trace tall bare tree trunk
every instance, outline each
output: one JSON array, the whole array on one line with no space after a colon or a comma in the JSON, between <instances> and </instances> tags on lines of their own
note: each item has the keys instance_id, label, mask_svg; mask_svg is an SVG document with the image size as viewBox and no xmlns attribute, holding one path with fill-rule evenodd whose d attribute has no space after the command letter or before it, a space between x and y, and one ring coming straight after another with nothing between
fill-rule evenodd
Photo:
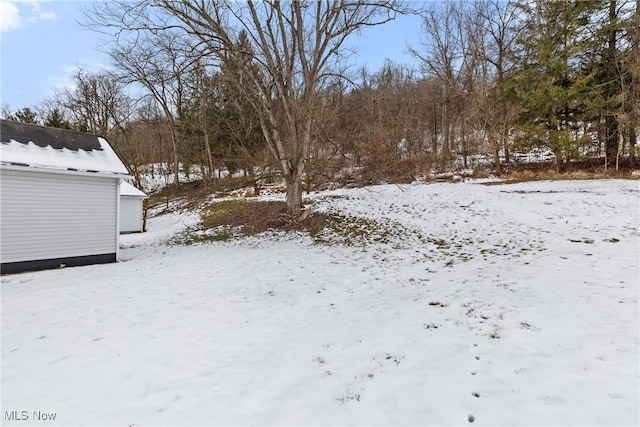
<instances>
[{"instance_id":1,"label":"tall bare tree trunk","mask_svg":"<svg viewBox=\"0 0 640 427\"><path fill-rule=\"evenodd\" d=\"M450 158L450 125L448 113L448 99L445 99L443 106L443 117L442 121L443 129L443 145L442 149L443 159L446 163Z\"/></svg>"},{"instance_id":2,"label":"tall bare tree trunk","mask_svg":"<svg viewBox=\"0 0 640 427\"><path fill-rule=\"evenodd\" d=\"M179 185L179 169L178 144L176 130L174 125L172 121L169 125L171 132L172 154L172 167L174 175L174 183Z\"/></svg>"},{"instance_id":3,"label":"tall bare tree trunk","mask_svg":"<svg viewBox=\"0 0 640 427\"><path fill-rule=\"evenodd\" d=\"M299 171L295 170L285 177L286 187L286 200L288 213L293 216L297 216L302 211L303 205L302 197L303 193L302 178L301 180L302 175Z\"/></svg>"},{"instance_id":4,"label":"tall bare tree trunk","mask_svg":"<svg viewBox=\"0 0 640 427\"><path fill-rule=\"evenodd\" d=\"M433 160L437 160L438 156L438 121L437 102L434 106L434 113L433 117L434 125L432 142L432 146Z\"/></svg>"},{"instance_id":5,"label":"tall bare tree trunk","mask_svg":"<svg viewBox=\"0 0 640 427\"><path fill-rule=\"evenodd\" d=\"M203 127L204 135L204 139L205 151L207 158L208 165L208 169L206 177L213 179L214 175L214 165L213 158L211 150L210 143L208 128L205 123Z\"/></svg>"},{"instance_id":6,"label":"tall bare tree trunk","mask_svg":"<svg viewBox=\"0 0 640 427\"><path fill-rule=\"evenodd\" d=\"M502 175L502 169L499 151L499 145L495 142L497 141L493 141L494 153L495 172L498 176Z\"/></svg>"},{"instance_id":7,"label":"tall bare tree trunk","mask_svg":"<svg viewBox=\"0 0 640 427\"><path fill-rule=\"evenodd\" d=\"M509 145L508 130L505 123L505 125L503 125L503 130L501 134L502 144L504 152L504 160L507 165L510 161L510 154Z\"/></svg>"}]
</instances>

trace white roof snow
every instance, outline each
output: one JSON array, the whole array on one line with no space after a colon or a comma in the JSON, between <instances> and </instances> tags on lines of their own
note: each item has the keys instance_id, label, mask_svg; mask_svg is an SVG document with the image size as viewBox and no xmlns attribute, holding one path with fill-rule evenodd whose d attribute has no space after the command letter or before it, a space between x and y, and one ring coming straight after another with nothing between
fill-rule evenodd
<instances>
[{"instance_id":1,"label":"white roof snow","mask_svg":"<svg viewBox=\"0 0 640 427\"><path fill-rule=\"evenodd\" d=\"M126 181L122 181L120 184L120 195L123 196L146 198L148 197L145 193L140 190Z\"/></svg>"},{"instance_id":2,"label":"white roof snow","mask_svg":"<svg viewBox=\"0 0 640 427\"><path fill-rule=\"evenodd\" d=\"M30 141L26 143L13 140L7 141L1 141L0 154L0 161L4 164L22 165L40 168L83 171L105 173L122 174L129 175L129 171L119 158L105 139L97 137L101 149L88 151L82 149L70 150L66 148L56 149L50 146L39 146Z\"/></svg>"}]
</instances>

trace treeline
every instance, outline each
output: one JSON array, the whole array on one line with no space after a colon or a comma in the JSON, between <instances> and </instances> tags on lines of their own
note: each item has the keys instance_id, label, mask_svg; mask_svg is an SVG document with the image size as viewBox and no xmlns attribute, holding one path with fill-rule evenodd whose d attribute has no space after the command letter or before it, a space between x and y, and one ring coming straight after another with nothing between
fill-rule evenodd
<instances>
[{"instance_id":1,"label":"treeline","mask_svg":"<svg viewBox=\"0 0 640 427\"><path fill-rule=\"evenodd\" d=\"M378 5L402 13L422 13L422 43L409 48L418 66L388 62L374 72L362 68L348 73L332 53L326 55L332 66L308 81L302 79L304 58L269 66L258 37L246 29L232 33L226 46L202 37L203 30L184 18L185 11L173 9L172 2L146 1L164 7L166 15L181 22L162 31L150 24L159 17L147 16L147 24L134 26L121 17L127 2L109 2L87 11L89 24L118 33L111 47L112 72L78 71L72 86L34 108L2 112L5 118L91 132L106 136L137 175L139 165L171 164L171 170L155 172L178 174L179 167L198 166L206 180L213 180L222 168L231 172L242 170L257 183L262 174L301 172L308 187L339 179L406 181L437 168L476 166L479 158L490 159L497 174L514 161L514 154L536 150L552 153L558 169L578 160L597 159L605 168L614 169L623 160L635 163L640 113L640 14L637 2L620 0L569 1L518 1L480 0L425 3L429 10L408 10L407 5L394 2ZM265 7L253 15L260 29L279 25L275 12ZM314 13L310 8L297 14L294 6L287 22ZM258 78L269 75L257 84L270 85L265 92L250 90ZM135 43L123 36L123 28L137 35ZM289 66L293 72L279 79L273 76ZM209 32L222 39L222 29L213 26ZM275 42L287 38L273 33ZM308 145L295 145L308 137Z\"/></svg>"}]
</instances>

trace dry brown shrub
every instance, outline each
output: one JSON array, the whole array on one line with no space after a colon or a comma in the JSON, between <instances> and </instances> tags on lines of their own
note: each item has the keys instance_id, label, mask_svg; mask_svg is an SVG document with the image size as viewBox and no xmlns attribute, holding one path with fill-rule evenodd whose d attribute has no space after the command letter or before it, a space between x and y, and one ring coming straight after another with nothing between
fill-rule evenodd
<instances>
[{"instance_id":1,"label":"dry brown shrub","mask_svg":"<svg viewBox=\"0 0 640 427\"><path fill-rule=\"evenodd\" d=\"M381 181L387 181L393 183L409 183L416 179L423 170L427 170L431 163L427 155L420 157L413 157L404 159L400 159L398 154L394 148L378 142L365 145L360 147L363 159L363 167L362 178L365 183L377 183Z\"/></svg>"},{"instance_id":2,"label":"dry brown shrub","mask_svg":"<svg viewBox=\"0 0 640 427\"><path fill-rule=\"evenodd\" d=\"M606 171L597 169L587 170L574 169L560 172L553 168L538 168L534 169L523 169L515 170L505 176L505 183L512 183L543 180L581 180L617 178L622 179L634 179L633 174L627 170L611 171Z\"/></svg>"},{"instance_id":3,"label":"dry brown shrub","mask_svg":"<svg viewBox=\"0 0 640 427\"><path fill-rule=\"evenodd\" d=\"M412 159L407 159L405 160L401 160L394 169L392 169L389 179L395 183L408 183L412 182L415 178L417 174L417 167L416 162Z\"/></svg>"},{"instance_id":4,"label":"dry brown shrub","mask_svg":"<svg viewBox=\"0 0 640 427\"><path fill-rule=\"evenodd\" d=\"M429 175L432 167L437 161L436 156L432 153L427 153L412 157L416 165L416 169L418 174L425 175Z\"/></svg>"},{"instance_id":5,"label":"dry brown shrub","mask_svg":"<svg viewBox=\"0 0 640 427\"><path fill-rule=\"evenodd\" d=\"M472 178L488 178L489 176L489 170L486 169L488 168L480 167L474 167L472 171Z\"/></svg>"}]
</instances>

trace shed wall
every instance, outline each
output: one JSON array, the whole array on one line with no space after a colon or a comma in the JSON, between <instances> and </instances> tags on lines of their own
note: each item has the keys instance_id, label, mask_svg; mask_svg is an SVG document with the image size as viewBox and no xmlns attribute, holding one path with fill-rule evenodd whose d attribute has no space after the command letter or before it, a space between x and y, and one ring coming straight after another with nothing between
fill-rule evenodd
<instances>
[{"instance_id":1,"label":"shed wall","mask_svg":"<svg viewBox=\"0 0 640 427\"><path fill-rule=\"evenodd\" d=\"M120 217L120 233L129 233L142 232L143 214L143 199L138 197L121 196Z\"/></svg>"},{"instance_id":2,"label":"shed wall","mask_svg":"<svg viewBox=\"0 0 640 427\"><path fill-rule=\"evenodd\" d=\"M26 261L83 257L117 253L117 208L119 179L9 170L0 170L1 187L0 212L2 220L0 224L0 257L2 264Z\"/></svg>"}]
</instances>

